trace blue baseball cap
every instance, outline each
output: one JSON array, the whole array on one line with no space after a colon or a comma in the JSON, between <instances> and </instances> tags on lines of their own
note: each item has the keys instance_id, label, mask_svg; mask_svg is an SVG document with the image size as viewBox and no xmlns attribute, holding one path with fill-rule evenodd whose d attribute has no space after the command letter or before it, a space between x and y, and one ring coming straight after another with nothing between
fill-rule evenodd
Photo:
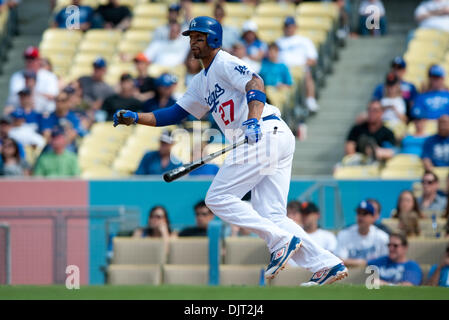
<instances>
[{"instance_id":1,"label":"blue baseball cap","mask_svg":"<svg viewBox=\"0 0 449 320\"><path fill-rule=\"evenodd\" d=\"M394 68L398 68L402 69L406 68L406 62L401 56L397 56L392 60L391 65L391 67Z\"/></svg>"},{"instance_id":2,"label":"blue baseball cap","mask_svg":"<svg viewBox=\"0 0 449 320\"><path fill-rule=\"evenodd\" d=\"M16 108L10 115L12 118L17 119L24 119L25 117L25 113L23 109L23 108L18 107L20 108Z\"/></svg>"},{"instance_id":3,"label":"blue baseball cap","mask_svg":"<svg viewBox=\"0 0 449 320\"><path fill-rule=\"evenodd\" d=\"M438 65L432 65L430 68L428 73L429 77L444 77L445 75L445 69Z\"/></svg>"},{"instance_id":4,"label":"blue baseball cap","mask_svg":"<svg viewBox=\"0 0 449 320\"><path fill-rule=\"evenodd\" d=\"M375 210L372 204L369 202L365 200L362 200L357 207L356 211L362 210L367 212L371 214L372 215L374 215L375 211Z\"/></svg>"},{"instance_id":5,"label":"blue baseball cap","mask_svg":"<svg viewBox=\"0 0 449 320\"><path fill-rule=\"evenodd\" d=\"M292 25L296 25L296 21L294 17L293 16L289 16L285 18L284 22L284 26Z\"/></svg>"},{"instance_id":6,"label":"blue baseball cap","mask_svg":"<svg viewBox=\"0 0 449 320\"><path fill-rule=\"evenodd\" d=\"M177 83L177 80L175 76L168 73L163 73L156 81L156 86L167 87Z\"/></svg>"},{"instance_id":7,"label":"blue baseball cap","mask_svg":"<svg viewBox=\"0 0 449 320\"><path fill-rule=\"evenodd\" d=\"M179 4L175 3L173 4L171 4L168 9L170 11L179 11L181 10L181 6Z\"/></svg>"},{"instance_id":8,"label":"blue baseball cap","mask_svg":"<svg viewBox=\"0 0 449 320\"><path fill-rule=\"evenodd\" d=\"M99 57L94 60L93 65L96 68L101 68L106 67L107 63L106 62L102 57Z\"/></svg>"}]
</instances>

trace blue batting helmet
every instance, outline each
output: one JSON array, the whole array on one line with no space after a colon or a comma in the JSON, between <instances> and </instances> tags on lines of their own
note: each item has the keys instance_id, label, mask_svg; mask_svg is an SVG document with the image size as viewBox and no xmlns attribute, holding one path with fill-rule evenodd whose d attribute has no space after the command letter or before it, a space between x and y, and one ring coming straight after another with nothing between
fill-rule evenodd
<instances>
[{"instance_id":1,"label":"blue batting helmet","mask_svg":"<svg viewBox=\"0 0 449 320\"><path fill-rule=\"evenodd\" d=\"M222 46L222 35L223 33L221 24L216 20L210 17L206 16L200 16L191 20L189 25L189 29L181 34L188 37L191 31L195 31L207 34L207 43L210 47L214 49L218 48Z\"/></svg>"}]
</instances>

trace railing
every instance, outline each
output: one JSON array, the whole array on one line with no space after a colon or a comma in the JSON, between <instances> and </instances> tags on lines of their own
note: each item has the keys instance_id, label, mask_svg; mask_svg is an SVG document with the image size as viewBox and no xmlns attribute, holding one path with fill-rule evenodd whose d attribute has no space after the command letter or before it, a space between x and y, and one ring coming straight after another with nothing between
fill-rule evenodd
<instances>
[{"instance_id":1,"label":"railing","mask_svg":"<svg viewBox=\"0 0 449 320\"><path fill-rule=\"evenodd\" d=\"M7 284L7 285L11 284L11 258L10 235L10 226L4 223L0 223L0 284Z\"/></svg>"}]
</instances>

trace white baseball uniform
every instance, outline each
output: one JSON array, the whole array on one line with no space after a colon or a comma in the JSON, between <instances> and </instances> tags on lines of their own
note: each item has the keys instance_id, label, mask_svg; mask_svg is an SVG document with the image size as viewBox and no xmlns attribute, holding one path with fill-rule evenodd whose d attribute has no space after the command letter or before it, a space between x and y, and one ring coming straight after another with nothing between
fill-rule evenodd
<instances>
[{"instance_id":1,"label":"white baseball uniform","mask_svg":"<svg viewBox=\"0 0 449 320\"><path fill-rule=\"evenodd\" d=\"M341 260L315 243L302 228L286 216L286 205L290 182L292 161L295 147L295 139L290 129L280 117L279 109L267 103L264 107L260 123L262 134L260 141L252 145L244 144L228 154L224 163L215 177L209 189L205 200L208 207L225 222L249 229L265 240L271 253L280 248L295 235L303 241L301 249L293 255L292 260L298 265L314 272L326 267L331 267L341 262ZM248 119L248 109L245 86L256 74L241 60L220 49L208 69L204 69L193 78L186 92L176 103L200 120L207 112L211 112L215 121L228 140L234 142L244 139L244 128L241 124ZM251 190L251 205L241 200L244 195ZM269 115L270 119L262 120Z\"/></svg>"}]
</instances>

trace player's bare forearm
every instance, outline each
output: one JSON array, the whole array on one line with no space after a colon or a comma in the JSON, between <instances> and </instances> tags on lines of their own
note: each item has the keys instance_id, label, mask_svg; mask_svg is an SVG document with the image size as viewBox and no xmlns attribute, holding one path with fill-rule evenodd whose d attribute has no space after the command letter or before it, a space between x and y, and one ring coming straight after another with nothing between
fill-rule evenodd
<instances>
[{"instance_id":1,"label":"player's bare forearm","mask_svg":"<svg viewBox=\"0 0 449 320\"><path fill-rule=\"evenodd\" d=\"M265 104L260 101L254 100L248 104L249 111L248 112L248 119L255 118L259 121L263 111L264 105ZM250 91L251 90L256 90L260 91L265 92L264 87L263 81L258 77L253 75L252 79L246 84L245 88L246 92Z\"/></svg>"},{"instance_id":2,"label":"player's bare forearm","mask_svg":"<svg viewBox=\"0 0 449 320\"><path fill-rule=\"evenodd\" d=\"M137 123L140 124L150 126L156 126L156 119L152 111L147 113L138 113L138 119Z\"/></svg>"}]
</instances>

